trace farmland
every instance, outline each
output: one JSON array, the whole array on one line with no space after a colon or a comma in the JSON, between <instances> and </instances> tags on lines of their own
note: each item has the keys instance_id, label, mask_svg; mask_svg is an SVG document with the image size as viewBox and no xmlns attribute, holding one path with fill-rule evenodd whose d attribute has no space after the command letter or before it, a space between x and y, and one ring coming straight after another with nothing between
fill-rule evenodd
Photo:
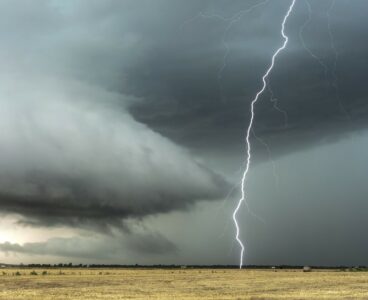
<instances>
[{"instance_id":1,"label":"farmland","mask_svg":"<svg viewBox=\"0 0 368 300\"><path fill-rule=\"evenodd\" d=\"M349 272L338 270L314 270L310 272L303 272L299 270L265 270L207 269L67 269L16 269L11 268L0 270L0 299L27 299L31 300L40 299L151 299L306 299L314 298L319 299L368 299L368 272Z\"/></svg>"}]
</instances>

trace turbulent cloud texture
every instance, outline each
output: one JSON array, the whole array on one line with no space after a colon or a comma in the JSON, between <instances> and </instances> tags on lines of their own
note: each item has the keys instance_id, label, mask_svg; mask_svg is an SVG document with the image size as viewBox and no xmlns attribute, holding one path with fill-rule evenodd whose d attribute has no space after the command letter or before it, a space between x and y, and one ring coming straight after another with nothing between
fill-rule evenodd
<instances>
[{"instance_id":1,"label":"turbulent cloud texture","mask_svg":"<svg viewBox=\"0 0 368 300\"><path fill-rule=\"evenodd\" d=\"M187 257L177 261L190 261L210 258L202 237L192 238L204 222L210 232L218 220L211 213L197 223L194 220L198 203L224 199L235 171L242 167L244 153L244 131L249 121L249 103L262 83L260 79L270 61L273 52L281 44L280 25L289 1L240 0L0 0L0 214L8 214L21 225L74 228L74 238L56 237L42 242L30 242L23 245L14 242L0 244L0 251L67 257L118 258L123 251L139 253L149 258L148 252L162 259L166 253L176 253L180 245L187 250ZM270 74L269 88L257 104L254 132L252 167L270 157L285 159L285 172L292 172L294 164L287 163L296 150L302 152L334 142L338 148L349 134L367 129L368 106L366 79L368 44L365 40L368 7L365 0L298 1L285 29L290 39L287 49L277 59L274 71ZM277 213L278 201L263 203L261 200L278 199L262 174L250 188L250 196L265 195L258 203ZM335 178L343 156L329 156L336 161L320 171L321 177ZM161 219L154 224L161 229L147 228L138 232L133 228L151 218ZM260 251L249 251L256 262L268 261ZM220 215L229 222L233 207L228 204ZM290 224L283 214L271 228ZM183 224L172 216L179 212L188 212ZM294 198L291 185L284 185L284 194ZM315 198L322 197L333 203L334 195L325 196L324 191ZM353 199L363 199L365 184ZM79 230L87 230L91 237L81 236ZM170 232L188 229L179 236ZM303 203L309 203L308 194L303 195ZM234 14L240 17L229 25ZM258 227L247 224L248 231ZM245 12L255 4L260 4L251 11ZM300 161L306 162L306 156L300 155ZM274 166L270 174L278 175ZM213 257L221 255L213 249ZM360 150L357 142L352 148ZM333 146L331 152L340 153ZM295 176L302 183L304 178Z\"/></svg>"},{"instance_id":2,"label":"turbulent cloud texture","mask_svg":"<svg viewBox=\"0 0 368 300\"><path fill-rule=\"evenodd\" d=\"M0 172L0 201L2 210L27 216L30 222L72 224L81 221L111 222L130 217L139 217L177 209L184 209L197 200L213 199L219 197L226 185L219 175L215 174L190 157L189 153L143 125L138 123L124 111L117 113L113 111L114 105L104 106L98 104L98 99L103 99L106 105L112 97L109 93L87 89L88 94L79 86L72 92L53 86L45 85L42 90L32 91L33 82L26 91L23 86L24 99L15 89L13 96L9 97L10 92L2 94L1 120L0 125L2 129L0 136L1 143Z\"/></svg>"},{"instance_id":3,"label":"turbulent cloud texture","mask_svg":"<svg viewBox=\"0 0 368 300\"><path fill-rule=\"evenodd\" d=\"M79 225L97 226L114 225L121 226L125 218L138 218L179 209L186 209L197 201L202 200L218 199L224 194L227 186L226 181L192 157L190 153L136 120L127 111L127 106L135 99L108 87L108 82L117 83L113 69L120 59L121 51L133 50L132 45L138 43L134 33L112 33L113 37L104 35L105 30L119 29L123 24L108 24L118 19L111 7L119 2L106 2L106 15L99 11L101 4L94 2L84 11L87 2L63 3L44 1L36 2L28 1L15 3L4 1L1 5L1 17L3 24L0 36L3 42L0 48L2 68L0 75L2 83L0 90L1 105L0 110L0 208L2 212L15 213L23 216L22 222L35 225ZM122 81L124 76L120 72L118 81ZM120 42L113 41L120 34ZM10 36L8 28L13 28ZM103 67L98 66L103 60Z\"/></svg>"}]
</instances>

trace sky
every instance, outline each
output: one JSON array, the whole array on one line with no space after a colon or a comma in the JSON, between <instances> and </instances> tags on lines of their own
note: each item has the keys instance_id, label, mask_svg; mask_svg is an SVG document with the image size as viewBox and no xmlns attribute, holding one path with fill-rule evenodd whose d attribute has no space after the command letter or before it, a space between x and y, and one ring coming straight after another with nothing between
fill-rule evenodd
<instances>
[{"instance_id":1,"label":"sky","mask_svg":"<svg viewBox=\"0 0 368 300\"><path fill-rule=\"evenodd\" d=\"M261 86L261 77L269 66L272 54L282 43L281 22L291 2L287 0L121 0L39 0L0 0L0 262L15 263L192 264L238 264L240 250L236 242L232 213L240 196L239 184L246 159L245 132L250 120L250 103ZM367 91L368 43L366 37L368 3L364 0L297 0L284 30L290 39L287 48L278 56L266 89L255 108L256 114L251 138L252 158L246 187L247 203L238 214L241 238L246 246L244 264L275 265L368 265L368 244L364 236L368 224L367 179L368 113Z\"/></svg>"}]
</instances>

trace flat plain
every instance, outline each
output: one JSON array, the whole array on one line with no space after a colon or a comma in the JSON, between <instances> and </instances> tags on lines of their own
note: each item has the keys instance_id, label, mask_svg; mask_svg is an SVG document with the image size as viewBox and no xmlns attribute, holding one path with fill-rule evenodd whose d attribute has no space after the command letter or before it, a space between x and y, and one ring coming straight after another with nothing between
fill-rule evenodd
<instances>
[{"instance_id":1,"label":"flat plain","mask_svg":"<svg viewBox=\"0 0 368 300\"><path fill-rule=\"evenodd\" d=\"M368 299L368 272L349 272L337 270L314 270L310 272L302 272L302 270L263 270L245 269L241 270L229 269L91 269L0 269L0 300L25 299L29 300L42 299L48 300L55 299L112 299L185 299L189 300L196 299Z\"/></svg>"}]
</instances>

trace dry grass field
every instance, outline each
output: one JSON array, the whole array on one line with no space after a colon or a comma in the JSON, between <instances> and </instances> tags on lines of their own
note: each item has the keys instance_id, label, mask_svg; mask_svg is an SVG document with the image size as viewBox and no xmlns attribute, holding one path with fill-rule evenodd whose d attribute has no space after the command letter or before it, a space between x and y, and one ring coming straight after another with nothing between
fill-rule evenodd
<instances>
[{"instance_id":1,"label":"dry grass field","mask_svg":"<svg viewBox=\"0 0 368 300\"><path fill-rule=\"evenodd\" d=\"M25 299L29 300L42 299L91 299L95 300L104 299L244 299L368 299L368 272L321 271L315 271L307 273L297 270L277 270L277 272L270 270L220 270L179 269L174 270L100 269L53 269L49 270L35 269L1 269L0 274L0 300ZM48 272L42 276L43 271Z\"/></svg>"}]
</instances>

